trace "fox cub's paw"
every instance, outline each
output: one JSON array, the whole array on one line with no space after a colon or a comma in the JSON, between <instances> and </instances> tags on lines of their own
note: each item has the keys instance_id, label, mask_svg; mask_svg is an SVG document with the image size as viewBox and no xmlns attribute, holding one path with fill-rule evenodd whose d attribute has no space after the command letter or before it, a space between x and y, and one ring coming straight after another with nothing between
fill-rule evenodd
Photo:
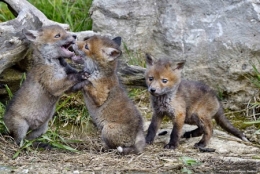
<instances>
[{"instance_id":1,"label":"fox cub's paw","mask_svg":"<svg viewBox=\"0 0 260 174\"><path fill-rule=\"evenodd\" d=\"M207 148L205 147L206 145L205 144L195 143L194 146L194 148L199 150L201 152L215 152L216 149L211 148Z\"/></svg>"},{"instance_id":2,"label":"fox cub's paw","mask_svg":"<svg viewBox=\"0 0 260 174\"><path fill-rule=\"evenodd\" d=\"M90 75L91 74L85 71L81 71L79 72L80 78L80 80L87 80L89 77Z\"/></svg>"},{"instance_id":3,"label":"fox cub's paw","mask_svg":"<svg viewBox=\"0 0 260 174\"><path fill-rule=\"evenodd\" d=\"M153 144L153 140L149 139L151 138L146 138L146 144L150 144L149 145Z\"/></svg>"},{"instance_id":4,"label":"fox cub's paw","mask_svg":"<svg viewBox=\"0 0 260 174\"><path fill-rule=\"evenodd\" d=\"M164 148L167 149L176 149L177 147L177 145L171 144L169 143L165 145Z\"/></svg>"}]
</instances>

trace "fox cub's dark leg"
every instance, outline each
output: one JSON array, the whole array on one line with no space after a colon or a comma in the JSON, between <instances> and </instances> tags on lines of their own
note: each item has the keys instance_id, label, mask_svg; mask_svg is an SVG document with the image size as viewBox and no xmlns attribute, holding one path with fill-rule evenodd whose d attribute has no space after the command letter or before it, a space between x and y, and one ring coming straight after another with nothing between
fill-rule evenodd
<instances>
[{"instance_id":1,"label":"fox cub's dark leg","mask_svg":"<svg viewBox=\"0 0 260 174\"><path fill-rule=\"evenodd\" d=\"M170 139L169 143L164 146L164 148L169 149L174 149L178 147L180 137L179 134L181 133L179 133L180 131L179 130L181 129L179 125L178 124L174 124L174 126L171 133L170 138Z\"/></svg>"},{"instance_id":2,"label":"fox cub's dark leg","mask_svg":"<svg viewBox=\"0 0 260 174\"><path fill-rule=\"evenodd\" d=\"M193 146L195 146L195 148L202 148L206 146L208 142L212 135L213 128L211 119L209 118L211 117L206 116L202 117L204 116L199 117L198 114L192 114L191 118L192 120L198 127L197 129L190 131L184 133L183 138L188 138L201 136L203 133L203 136L201 140Z\"/></svg>"},{"instance_id":3,"label":"fox cub's dark leg","mask_svg":"<svg viewBox=\"0 0 260 174\"><path fill-rule=\"evenodd\" d=\"M26 139L31 140L36 138L40 136L45 133L48 129L48 121L46 121L46 122L36 129L31 131L26 137Z\"/></svg>"},{"instance_id":4,"label":"fox cub's dark leg","mask_svg":"<svg viewBox=\"0 0 260 174\"><path fill-rule=\"evenodd\" d=\"M25 138L26 134L29 129L29 125L27 123L24 119L18 119L20 120L16 120L15 124L17 124L17 125L16 129L13 129L13 131L11 133L14 138L15 142L19 145L20 145L21 141Z\"/></svg>"},{"instance_id":5,"label":"fox cub's dark leg","mask_svg":"<svg viewBox=\"0 0 260 174\"><path fill-rule=\"evenodd\" d=\"M67 92L74 92L79 90L83 88L82 87L89 83L87 79L88 79L89 75L89 73L84 71L81 71L79 72L68 64L65 60L64 58L59 58L59 61L62 67L63 66L65 69L66 74L70 77L68 78L72 79L74 78L78 79L79 83L78 83L69 89Z\"/></svg>"},{"instance_id":6,"label":"fox cub's dark leg","mask_svg":"<svg viewBox=\"0 0 260 174\"><path fill-rule=\"evenodd\" d=\"M65 69L65 71L67 75L76 76L80 81L85 80L89 77L89 73L85 71L81 71L79 72L74 68L69 65L65 60L64 58L59 58L59 61L62 67L63 66Z\"/></svg>"},{"instance_id":7,"label":"fox cub's dark leg","mask_svg":"<svg viewBox=\"0 0 260 174\"><path fill-rule=\"evenodd\" d=\"M150 123L146 137L146 143L148 144L152 144L156 135L156 133L162 121L163 117L163 115L154 113L152 117L151 123Z\"/></svg>"},{"instance_id":8,"label":"fox cub's dark leg","mask_svg":"<svg viewBox=\"0 0 260 174\"><path fill-rule=\"evenodd\" d=\"M80 90L85 86L91 83L91 82L87 80L83 80L85 81L80 82L75 85L68 91L73 92Z\"/></svg>"},{"instance_id":9,"label":"fox cub's dark leg","mask_svg":"<svg viewBox=\"0 0 260 174\"><path fill-rule=\"evenodd\" d=\"M183 112L176 112L176 116L175 120L173 117L173 121L174 125L171 133L170 140L170 141L166 146L165 144L164 148L171 149L176 149L178 147L180 138L181 137L181 133L184 123L186 114Z\"/></svg>"},{"instance_id":10,"label":"fox cub's dark leg","mask_svg":"<svg viewBox=\"0 0 260 174\"><path fill-rule=\"evenodd\" d=\"M202 127L201 125L202 129L203 127L203 134L202 138L199 142L195 144L195 147L205 147L208 143L210 138L211 138L213 131L213 127L211 119L210 119L206 117L202 117L201 122Z\"/></svg>"},{"instance_id":11,"label":"fox cub's dark leg","mask_svg":"<svg viewBox=\"0 0 260 174\"><path fill-rule=\"evenodd\" d=\"M59 58L59 63L60 61L61 67L62 65L65 69L66 74L69 74L78 73L78 71L72 67L66 62L64 58Z\"/></svg>"},{"instance_id":12,"label":"fox cub's dark leg","mask_svg":"<svg viewBox=\"0 0 260 174\"><path fill-rule=\"evenodd\" d=\"M198 114L192 114L191 119L198 127L198 128L184 133L182 137L183 138L188 138L201 136L203 133L203 126L200 121L198 116L196 115Z\"/></svg>"},{"instance_id":13,"label":"fox cub's dark leg","mask_svg":"<svg viewBox=\"0 0 260 174\"><path fill-rule=\"evenodd\" d=\"M198 128L195 129L191 131L185 132L182 137L183 138L187 138L198 137L202 135L203 133L203 129L202 129L198 127Z\"/></svg>"}]
</instances>

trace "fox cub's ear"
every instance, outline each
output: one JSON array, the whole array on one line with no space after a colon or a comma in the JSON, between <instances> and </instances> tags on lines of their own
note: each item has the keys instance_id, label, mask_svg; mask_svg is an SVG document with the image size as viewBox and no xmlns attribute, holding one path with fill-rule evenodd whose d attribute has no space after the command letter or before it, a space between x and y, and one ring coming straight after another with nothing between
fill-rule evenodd
<instances>
[{"instance_id":1,"label":"fox cub's ear","mask_svg":"<svg viewBox=\"0 0 260 174\"><path fill-rule=\"evenodd\" d=\"M38 31L32 30L23 29L22 32L28 40L33 41L35 41L38 35Z\"/></svg>"},{"instance_id":2,"label":"fox cub's ear","mask_svg":"<svg viewBox=\"0 0 260 174\"><path fill-rule=\"evenodd\" d=\"M117 37L111 40L113 40L119 47L121 44L121 39L122 41L121 37Z\"/></svg>"},{"instance_id":3,"label":"fox cub's ear","mask_svg":"<svg viewBox=\"0 0 260 174\"><path fill-rule=\"evenodd\" d=\"M103 52L107 58L108 61L112 61L117 58L121 55L121 50L116 49L111 47L106 47L102 49ZM121 37L117 37L113 39L112 39L119 47L121 44Z\"/></svg>"},{"instance_id":4,"label":"fox cub's ear","mask_svg":"<svg viewBox=\"0 0 260 174\"><path fill-rule=\"evenodd\" d=\"M106 56L108 61L112 61L117 58L121 55L121 51L114 48L108 47L104 48L102 50L105 55Z\"/></svg>"},{"instance_id":5,"label":"fox cub's ear","mask_svg":"<svg viewBox=\"0 0 260 174\"><path fill-rule=\"evenodd\" d=\"M148 54L148 53L145 54L146 58L146 65L148 66L152 66L154 63L154 61L152 57L150 57L152 56Z\"/></svg>"},{"instance_id":6,"label":"fox cub's ear","mask_svg":"<svg viewBox=\"0 0 260 174\"><path fill-rule=\"evenodd\" d=\"M186 61L184 60L179 62L178 62L173 65L172 68L174 70L178 69L176 70L182 70Z\"/></svg>"}]
</instances>

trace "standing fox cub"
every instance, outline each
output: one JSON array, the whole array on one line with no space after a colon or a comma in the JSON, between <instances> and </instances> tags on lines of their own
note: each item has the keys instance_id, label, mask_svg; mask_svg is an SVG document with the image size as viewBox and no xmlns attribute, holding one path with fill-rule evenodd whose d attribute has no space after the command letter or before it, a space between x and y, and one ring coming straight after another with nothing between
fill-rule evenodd
<instances>
[{"instance_id":1,"label":"standing fox cub","mask_svg":"<svg viewBox=\"0 0 260 174\"><path fill-rule=\"evenodd\" d=\"M28 139L32 139L36 138L42 134L45 133L48 127L48 122L52 117L54 113L56 104L62 94L74 85L82 80L84 76L79 73L68 65L62 57L72 58L75 54L67 49L75 42L76 36L68 34L64 29L57 25L43 27L39 31L29 30L23 30L23 33L30 42L33 49L33 57L34 63L32 69L27 73L27 77L20 88L12 99L7 107L4 119L5 124L18 145L24 138ZM27 136L26 135L28 131L30 131Z\"/></svg>"},{"instance_id":2,"label":"standing fox cub","mask_svg":"<svg viewBox=\"0 0 260 174\"><path fill-rule=\"evenodd\" d=\"M124 89L120 86L117 71L118 58L121 54L120 46L122 38L118 37L112 40L106 37L98 36L93 36L83 41L78 41L76 46L74 47L75 53L85 58L84 70L90 74L87 81L75 85L74 89L77 90L77 88L83 87L84 101L93 120L101 131L101 136L105 149L118 149L118 151L124 154L133 153L139 153L143 151L145 144L145 140L143 128L143 122L142 117L133 103L128 97Z\"/></svg>"},{"instance_id":3,"label":"standing fox cub","mask_svg":"<svg viewBox=\"0 0 260 174\"><path fill-rule=\"evenodd\" d=\"M148 90L151 95L151 102L153 109L153 114L151 124L150 124L146 138L146 143L151 144L154 140L154 138L164 116L166 115L172 119L174 125L170 137L170 142L164 148L173 149L177 148L181 134L181 131L184 123L198 125L197 129L187 132L183 136L184 138L197 137L203 135L201 140L195 144L195 148L203 149L208 143L212 135L213 131L212 119L214 118L219 125L228 132L245 141L248 141L244 135L232 125L224 115L223 108L216 95L209 87L201 83L192 81L182 80L181 77L181 72L185 62L185 61L174 63L169 59L161 59L154 61L150 55L146 54L146 60L147 68L145 74L146 82L148 86Z\"/></svg>"}]
</instances>

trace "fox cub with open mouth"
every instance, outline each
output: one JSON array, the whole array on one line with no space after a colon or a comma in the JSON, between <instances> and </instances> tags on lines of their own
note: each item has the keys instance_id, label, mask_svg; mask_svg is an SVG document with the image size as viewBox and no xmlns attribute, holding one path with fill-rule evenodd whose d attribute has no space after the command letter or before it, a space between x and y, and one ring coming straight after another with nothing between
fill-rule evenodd
<instances>
[{"instance_id":1,"label":"fox cub with open mouth","mask_svg":"<svg viewBox=\"0 0 260 174\"><path fill-rule=\"evenodd\" d=\"M78 84L73 87L75 90L83 88L84 101L93 120L101 131L101 136L103 143L105 149L118 149L118 151L124 154L133 153L139 153L143 151L145 144L145 139L143 129L143 121L141 115L133 103L128 97L126 92L120 84L117 72L118 59L121 54L120 46L121 44L121 38L117 37L112 40L106 37L100 36L93 36L83 41L78 41L74 49L76 54L83 57L85 61L84 70L90 74L87 80Z\"/></svg>"},{"instance_id":2,"label":"fox cub with open mouth","mask_svg":"<svg viewBox=\"0 0 260 174\"><path fill-rule=\"evenodd\" d=\"M69 34L61 27L57 25L51 25L49 26L45 26L37 30L23 30L23 33L27 40L31 42L31 46L33 50L33 67L29 71L25 80L19 90L17 91L7 107L4 117L4 122L17 144L19 144L24 138L29 139L33 139L38 137L47 131L49 121L52 117L55 111L56 104L63 93L79 82L87 78L83 73L79 73L67 64L63 57L72 58L76 55L67 49L76 42L76 36Z\"/></svg>"},{"instance_id":3,"label":"fox cub with open mouth","mask_svg":"<svg viewBox=\"0 0 260 174\"><path fill-rule=\"evenodd\" d=\"M149 144L153 143L154 138L162 120L165 115L172 119L174 125L170 137L170 142L164 147L170 149L174 149L178 146L182 128L185 123L199 126L198 128L189 132L186 132L183 136L184 138L197 137L203 135L201 140L195 144L195 148L203 149L208 143L212 135L213 131L212 119L214 118L219 125L226 131L243 140L248 141L244 135L230 123L224 114L223 108L214 91L207 86L199 82L183 80L181 78L181 72L186 61L174 62L167 58L155 61L149 54L146 54L146 62L147 68L145 73L145 77L148 89L151 95L151 102L153 110L153 114L146 138L146 142Z\"/></svg>"}]
</instances>

